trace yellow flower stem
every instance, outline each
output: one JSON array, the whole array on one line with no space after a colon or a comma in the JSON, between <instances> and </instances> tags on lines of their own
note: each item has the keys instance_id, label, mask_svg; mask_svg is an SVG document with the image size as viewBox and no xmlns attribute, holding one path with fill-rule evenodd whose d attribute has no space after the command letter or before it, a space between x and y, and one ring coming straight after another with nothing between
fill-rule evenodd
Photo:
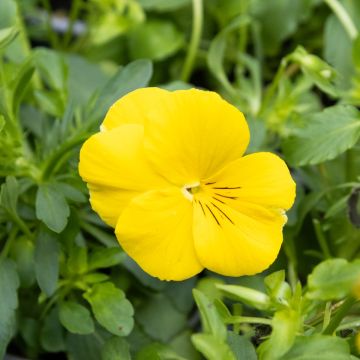
<instances>
[{"instance_id":1,"label":"yellow flower stem","mask_svg":"<svg viewBox=\"0 0 360 360\"><path fill-rule=\"evenodd\" d=\"M203 4L202 0L192 0L193 9L193 13L192 32L189 46L184 65L182 70L181 77L181 81L188 82L192 72L196 56L199 46L202 33L203 21Z\"/></svg>"},{"instance_id":2,"label":"yellow flower stem","mask_svg":"<svg viewBox=\"0 0 360 360\"><path fill-rule=\"evenodd\" d=\"M324 1L331 9L337 17L340 22L349 36L351 40L352 40L356 39L359 34L359 33L353 21L342 4L337 0L324 0Z\"/></svg>"},{"instance_id":3,"label":"yellow flower stem","mask_svg":"<svg viewBox=\"0 0 360 360\"><path fill-rule=\"evenodd\" d=\"M334 317L333 317L328 325L323 332L324 335L330 335L334 333L340 324L343 319L348 313L357 300L352 297L348 297L343 303Z\"/></svg>"}]
</instances>

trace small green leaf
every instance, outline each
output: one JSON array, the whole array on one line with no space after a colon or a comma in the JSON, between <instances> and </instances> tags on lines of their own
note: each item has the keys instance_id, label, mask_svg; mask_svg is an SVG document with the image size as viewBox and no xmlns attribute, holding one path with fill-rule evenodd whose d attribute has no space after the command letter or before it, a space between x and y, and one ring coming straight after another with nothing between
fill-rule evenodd
<instances>
[{"instance_id":1,"label":"small green leaf","mask_svg":"<svg viewBox=\"0 0 360 360\"><path fill-rule=\"evenodd\" d=\"M131 360L129 345L125 339L117 337L113 337L109 338L105 343L102 348L101 356L101 360Z\"/></svg>"},{"instance_id":2,"label":"small green leaf","mask_svg":"<svg viewBox=\"0 0 360 360\"><path fill-rule=\"evenodd\" d=\"M59 318L61 323L66 329L72 333L77 334L83 335L93 333L95 329L93 320L89 311L87 308L78 303L70 301L60 303L59 314Z\"/></svg>"},{"instance_id":3,"label":"small green leaf","mask_svg":"<svg viewBox=\"0 0 360 360\"><path fill-rule=\"evenodd\" d=\"M215 285L226 294L225 295L235 300L245 302L243 303L248 304L260 310L266 310L271 306L271 302L269 296L260 291L249 288L243 286L235 285L221 285Z\"/></svg>"},{"instance_id":4,"label":"small green leaf","mask_svg":"<svg viewBox=\"0 0 360 360\"><path fill-rule=\"evenodd\" d=\"M315 267L313 271L308 278L308 288L307 297L311 299L324 300L324 301L331 300L337 300L343 298L349 294L354 284L360 277L360 262L358 261L351 263L344 259L331 259L324 261Z\"/></svg>"},{"instance_id":5,"label":"small green leaf","mask_svg":"<svg viewBox=\"0 0 360 360\"><path fill-rule=\"evenodd\" d=\"M0 49L3 49L8 45L15 39L19 32L17 28L14 26L10 27L8 27L6 28L0 29Z\"/></svg>"},{"instance_id":6,"label":"small green leaf","mask_svg":"<svg viewBox=\"0 0 360 360\"><path fill-rule=\"evenodd\" d=\"M22 64L14 80L12 81L11 86L14 89L12 98L13 102L12 106L14 114L17 114L20 104L26 92L30 85L32 76L35 70L33 63L32 57L31 57Z\"/></svg>"},{"instance_id":7,"label":"small green leaf","mask_svg":"<svg viewBox=\"0 0 360 360\"><path fill-rule=\"evenodd\" d=\"M235 93L237 91L230 82L227 76L225 71L223 62L224 60L227 41L228 36L233 32L239 30L242 26L246 26L250 22L250 18L246 16L239 16L230 22L213 40L210 45L207 57L207 63L209 68L212 73L227 91L231 94Z\"/></svg>"},{"instance_id":8,"label":"small green leaf","mask_svg":"<svg viewBox=\"0 0 360 360\"><path fill-rule=\"evenodd\" d=\"M11 214L15 214L17 213L16 206L19 193L19 188L18 183L15 177L9 175L6 179L5 183L1 185L0 200L0 204L7 212Z\"/></svg>"},{"instance_id":9,"label":"small green leaf","mask_svg":"<svg viewBox=\"0 0 360 360\"><path fill-rule=\"evenodd\" d=\"M0 358L2 359L5 354L6 348L15 331L16 324L15 311L18 305L18 301L17 290L19 286L19 279L16 270L16 266L12 260L6 259L0 259L0 333Z\"/></svg>"},{"instance_id":10,"label":"small green leaf","mask_svg":"<svg viewBox=\"0 0 360 360\"><path fill-rule=\"evenodd\" d=\"M70 210L64 196L58 191L54 185L46 184L41 184L38 189L36 199L36 215L39 220L43 221L48 228L55 232L60 233L65 227L67 223L70 214Z\"/></svg>"},{"instance_id":11,"label":"small green leaf","mask_svg":"<svg viewBox=\"0 0 360 360\"><path fill-rule=\"evenodd\" d=\"M58 308L54 307L45 318L43 326L40 333L40 341L42 346L46 351L53 352L59 352L65 350L65 344L63 330L64 330L59 321Z\"/></svg>"},{"instance_id":12,"label":"small green leaf","mask_svg":"<svg viewBox=\"0 0 360 360\"><path fill-rule=\"evenodd\" d=\"M58 277L59 273L59 251L60 253L59 245L57 239L54 235L47 231L41 230L38 235L36 240L35 249L35 268L36 278L40 288L47 296L51 296L54 292L57 286Z\"/></svg>"},{"instance_id":13,"label":"small green leaf","mask_svg":"<svg viewBox=\"0 0 360 360\"><path fill-rule=\"evenodd\" d=\"M136 322L141 325L146 334L152 338L160 341L163 343L167 343L186 326L187 316L178 310L166 295L162 294L154 294L153 296L149 297L145 303L136 310Z\"/></svg>"},{"instance_id":14,"label":"small green leaf","mask_svg":"<svg viewBox=\"0 0 360 360\"><path fill-rule=\"evenodd\" d=\"M34 256L35 248L34 243L25 236L22 236L17 238L15 242L12 245L10 251L11 257L13 258L17 265L20 282L22 287L29 287L34 283L35 279L35 265Z\"/></svg>"},{"instance_id":15,"label":"small green leaf","mask_svg":"<svg viewBox=\"0 0 360 360\"><path fill-rule=\"evenodd\" d=\"M285 354L279 360L346 360L351 360L350 350L346 340L335 336L325 336L314 334L315 335L298 337L295 342L293 347Z\"/></svg>"},{"instance_id":16,"label":"small green leaf","mask_svg":"<svg viewBox=\"0 0 360 360\"><path fill-rule=\"evenodd\" d=\"M204 355L206 359L211 360L236 360L235 356L227 343L221 340L214 335L210 334L194 334L191 339L196 349Z\"/></svg>"},{"instance_id":17,"label":"small green leaf","mask_svg":"<svg viewBox=\"0 0 360 360\"><path fill-rule=\"evenodd\" d=\"M115 287L114 283L108 282L96 284L91 290L84 294L85 299L89 302L94 313L96 320L111 333L120 336L127 336L131 331L134 324L133 316L134 312L133 308L130 302L126 299L123 291Z\"/></svg>"},{"instance_id":18,"label":"small green leaf","mask_svg":"<svg viewBox=\"0 0 360 360\"><path fill-rule=\"evenodd\" d=\"M96 250L90 254L89 259L89 270L93 270L101 268L107 268L116 265L120 264L125 259L126 255L118 246L113 248L104 248Z\"/></svg>"},{"instance_id":19,"label":"small green leaf","mask_svg":"<svg viewBox=\"0 0 360 360\"><path fill-rule=\"evenodd\" d=\"M254 346L249 339L244 336L241 336L233 332L228 332L228 336L227 340L230 347L235 356L236 360L257 360L257 357L256 352Z\"/></svg>"},{"instance_id":20,"label":"small green leaf","mask_svg":"<svg viewBox=\"0 0 360 360\"><path fill-rule=\"evenodd\" d=\"M182 33L178 31L173 22L154 20L150 20L132 30L129 34L129 47L131 56L135 59L140 58L146 58L156 60L161 60L166 58L178 51L184 43L184 38Z\"/></svg>"},{"instance_id":21,"label":"small green leaf","mask_svg":"<svg viewBox=\"0 0 360 360\"><path fill-rule=\"evenodd\" d=\"M40 74L49 86L53 89L62 92L67 88L67 68L63 56L59 53L53 50L46 48L37 48L34 52L34 58L35 64Z\"/></svg>"},{"instance_id":22,"label":"small green leaf","mask_svg":"<svg viewBox=\"0 0 360 360\"><path fill-rule=\"evenodd\" d=\"M201 315L203 331L206 333L212 334L220 340L225 340L227 335L226 327L217 311L217 310L213 303L202 293L198 290L194 289L193 294L196 303L199 309Z\"/></svg>"},{"instance_id":23,"label":"small green leaf","mask_svg":"<svg viewBox=\"0 0 360 360\"><path fill-rule=\"evenodd\" d=\"M323 112L308 115L304 118L305 128L299 130L295 135L285 142L284 146L284 150L287 160L292 164L301 166L306 165L316 164L333 159L354 146L360 136L360 113L355 107L344 105L337 105L326 108Z\"/></svg>"}]
</instances>

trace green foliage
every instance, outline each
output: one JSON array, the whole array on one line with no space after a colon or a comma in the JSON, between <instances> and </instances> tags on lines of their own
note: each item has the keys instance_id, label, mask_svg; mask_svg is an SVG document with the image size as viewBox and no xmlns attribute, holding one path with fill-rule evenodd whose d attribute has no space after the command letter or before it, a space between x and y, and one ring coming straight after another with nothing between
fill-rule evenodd
<instances>
[{"instance_id":1,"label":"green foliage","mask_svg":"<svg viewBox=\"0 0 360 360\"><path fill-rule=\"evenodd\" d=\"M359 317L360 241L358 218L359 213L360 163L360 6L358 1L282 0L125 0L76 0L57 4L53 1L0 0L0 359L8 351L25 358L40 359L53 356L78 360L201 360L267 360L356 359L360 354L354 338L360 329ZM256 151L280 152L297 183L297 198L284 229L283 247L275 264L260 275L229 278L207 273L182 282L170 283L157 280L142 271L120 248L112 231L91 210L86 187L78 175L79 146L97 130L108 109L117 99L138 88L158 85L170 90L198 87L216 91L245 114L251 130L249 153ZM67 26L59 31L56 24L66 19Z\"/></svg>"}]
</instances>

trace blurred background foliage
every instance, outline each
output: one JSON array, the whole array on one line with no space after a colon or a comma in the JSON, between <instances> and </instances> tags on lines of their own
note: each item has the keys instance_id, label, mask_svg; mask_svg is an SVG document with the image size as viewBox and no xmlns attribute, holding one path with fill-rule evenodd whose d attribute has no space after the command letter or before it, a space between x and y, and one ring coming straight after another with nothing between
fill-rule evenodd
<instances>
[{"instance_id":1,"label":"blurred background foliage","mask_svg":"<svg viewBox=\"0 0 360 360\"><path fill-rule=\"evenodd\" d=\"M32 359L173 359L248 360L257 359L355 359L358 352L355 335L360 326L359 288L360 270L359 140L360 134L360 2L352 0L74 0L0 0L0 312L0 359L8 352ZM296 204L289 214L282 251L276 263L264 273L252 277L228 278L205 272L198 277L179 283L162 282L148 276L121 251L113 234L89 208L86 189L77 172L79 146L97 130L110 104L132 90L146 86L161 86L170 90L198 87L216 91L244 112L252 129L249 152L267 150L279 153L287 161L298 184Z\"/></svg>"}]
</instances>

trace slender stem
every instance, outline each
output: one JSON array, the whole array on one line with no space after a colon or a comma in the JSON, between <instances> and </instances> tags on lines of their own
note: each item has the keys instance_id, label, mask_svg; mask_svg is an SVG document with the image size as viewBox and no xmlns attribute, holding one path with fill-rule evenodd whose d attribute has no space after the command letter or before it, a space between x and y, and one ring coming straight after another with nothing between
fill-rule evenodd
<instances>
[{"instance_id":1,"label":"slender stem","mask_svg":"<svg viewBox=\"0 0 360 360\"><path fill-rule=\"evenodd\" d=\"M203 4L202 0L192 0L193 8L193 15L192 32L187 54L181 75L181 80L187 82L191 75L193 69L194 63L199 45L202 33L203 21Z\"/></svg>"},{"instance_id":2,"label":"slender stem","mask_svg":"<svg viewBox=\"0 0 360 360\"><path fill-rule=\"evenodd\" d=\"M51 21L52 11L51 6L49 0L41 0L41 2L43 6L47 13L47 19L46 24L50 42L52 47L55 49L58 49L58 44L59 42L57 34L54 31L52 27Z\"/></svg>"},{"instance_id":3,"label":"slender stem","mask_svg":"<svg viewBox=\"0 0 360 360\"><path fill-rule=\"evenodd\" d=\"M357 173L355 169L356 169L356 163L355 154L353 149L349 149L346 153L346 175L347 181L350 181L356 179Z\"/></svg>"},{"instance_id":4,"label":"slender stem","mask_svg":"<svg viewBox=\"0 0 360 360\"><path fill-rule=\"evenodd\" d=\"M323 332L324 335L330 335L334 333L343 319L348 313L351 308L356 302L357 300L351 297L348 297L343 303L334 317L333 317L328 325Z\"/></svg>"},{"instance_id":5,"label":"slender stem","mask_svg":"<svg viewBox=\"0 0 360 360\"><path fill-rule=\"evenodd\" d=\"M351 40L353 40L357 37L359 33L353 21L342 4L337 0L324 0L327 4L330 7L341 23L345 30L348 34Z\"/></svg>"},{"instance_id":6,"label":"slender stem","mask_svg":"<svg viewBox=\"0 0 360 360\"><path fill-rule=\"evenodd\" d=\"M332 258L328 245L320 224L319 220L315 219L313 219L313 223L315 231L315 233L321 249L326 259L328 259Z\"/></svg>"},{"instance_id":7,"label":"slender stem","mask_svg":"<svg viewBox=\"0 0 360 360\"><path fill-rule=\"evenodd\" d=\"M7 240L2 250L0 255L0 259L2 259L6 258L11 248L11 246L16 238L16 237L18 230L15 226L11 231Z\"/></svg>"},{"instance_id":8,"label":"slender stem","mask_svg":"<svg viewBox=\"0 0 360 360\"><path fill-rule=\"evenodd\" d=\"M233 316L225 320L225 323L229 324L246 323L263 324L270 325L272 324L272 320L258 317L253 317L237 316Z\"/></svg>"},{"instance_id":9,"label":"slender stem","mask_svg":"<svg viewBox=\"0 0 360 360\"><path fill-rule=\"evenodd\" d=\"M65 35L64 34L63 48L66 49L70 42L72 34L73 34L74 25L81 7L81 0L74 0L72 3L69 19L69 22Z\"/></svg>"}]
</instances>

